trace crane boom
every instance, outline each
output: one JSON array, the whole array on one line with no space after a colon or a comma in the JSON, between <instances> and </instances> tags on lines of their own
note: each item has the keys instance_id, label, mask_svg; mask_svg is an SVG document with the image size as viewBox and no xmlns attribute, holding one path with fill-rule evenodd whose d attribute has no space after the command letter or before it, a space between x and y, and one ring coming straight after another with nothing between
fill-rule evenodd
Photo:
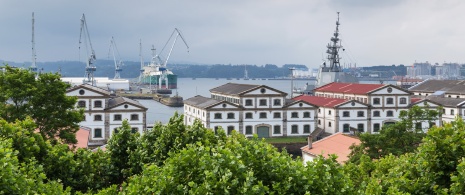
<instances>
[{"instance_id":1,"label":"crane boom","mask_svg":"<svg viewBox=\"0 0 465 195\"><path fill-rule=\"evenodd\" d=\"M167 67L166 66L169 59L173 49L176 43L178 37L180 37L186 46L187 48L188 53L189 51L189 47L187 43L181 33L176 27L173 32L165 45L165 46L162 50L163 52L163 50L171 39L176 32L176 35L174 39L173 43L171 47L167 57L164 63L163 62L163 66Z\"/></svg>"},{"instance_id":2,"label":"crane boom","mask_svg":"<svg viewBox=\"0 0 465 195\"><path fill-rule=\"evenodd\" d=\"M96 67L92 63L96 60L96 56L91 43L90 36L87 26L87 25L84 13L81 18L80 38L79 39L79 49L80 51L82 40L83 39L84 39L84 43L86 47L86 54L90 57L88 57L86 66L85 71L85 73L86 79L84 79L84 83L91 83L91 85L95 85L94 72L96 71ZM89 46L90 48L90 56L89 53Z\"/></svg>"},{"instance_id":3,"label":"crane boom","mask_svg":"<svg viewBox=\"0 0 465 195\"><path fill-rule=\"evenodd\" d=\"M120 74L122 71L123 61L122 61L118 50L113 36L112 37L110 43L109 53L111 50L112 52L115 65L115 74L114 79L121 79ZM117 61L116 56L118 56L118 60ZM116 50L116 54L115 56L115 52Z\"/></svg>"}]
</instances>

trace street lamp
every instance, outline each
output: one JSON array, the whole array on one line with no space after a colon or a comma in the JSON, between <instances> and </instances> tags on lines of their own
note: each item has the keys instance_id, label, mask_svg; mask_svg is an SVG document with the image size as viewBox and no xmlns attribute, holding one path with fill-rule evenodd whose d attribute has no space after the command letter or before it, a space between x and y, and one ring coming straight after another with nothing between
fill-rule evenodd
<instances>
[{"instance_id":1,"label":"street lamp","mask_svg":"<svg viewBox=\"0 0 465 195\"><path fill-rule=\"evenodd\" d=\"M295 69L296 68L292 67L288 69L291 71L291 92L290 97L292 100L293 96L293 89L294 91L293 87L294 89L293 80L294 77L293 72Z\"/></svg>"}]
</instances>

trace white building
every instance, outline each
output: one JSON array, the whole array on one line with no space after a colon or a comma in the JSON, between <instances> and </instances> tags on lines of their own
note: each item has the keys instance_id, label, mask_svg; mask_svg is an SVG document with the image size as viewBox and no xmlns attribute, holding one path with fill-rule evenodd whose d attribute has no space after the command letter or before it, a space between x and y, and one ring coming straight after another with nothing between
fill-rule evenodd
<instances>
[{"instance_id":1,"label":"white building","mask_svg":"<svg viewBox=\"0 0 465 195\"><path fill-rule=\"evenodd\" d=\"M96 86L103 89L114 90L129 90L130 88L129 80L125 79L110 79L107 77L95 77L95 81ZM88 78L80 77L62 77L61 79L62 81L70 84L71 86L75 86L83 84L83 81Z\"/></svg>"},{"instance_id":2,"label":"white building","mask_svg":"<svg viewBox=\"0 0 465 195\"><path fill-rule=\"evenodd\" d=\"M308 96L304 95L293 98L295 100L302 100L311 104L318 106L318 121L319 126L329 133L333 133L342 132L347 133L355 129L361 132L366 132L370 133L379 131L384 125L393 123L397 121L400 111L409 109L410 99L410 92L398 87L392 85L374 84L340 83L334 82L315 89L314 92L315 96Z\"/></svg>"},{"instance_id":3,"label":"white building","mask_svg":"<svg viewBox=\"0 0 465 195\"><path fill-rule=\"evenodd\" d=\"M316 106L310 103L298 100L288 101L285 98L287 94L283 92L264 85L255 85L228 83L210 90L211 94L211 98L196 96L188 99L184 101L184 123L187 125L192 125L195 119L200 120L205 127L215 129L221 127L226 130L228 134L234 129L247 136L251 136L256 133L260 137L300 136L309 135L316 127L315 116Z\"/></svg>"},{"instance_id":4,"label":"white building","mask_svg":"<svg viewBox=\"0 0 465 195\"><path fill-rule=\"evenodd\" d=\"M426 80L408 89L411 92L415 95L425 97L440 92L444 97L453 98L465 98L465 80Z\"/></svg>"},{"instance_id":5,"label":"white building","mask_svg":"<svg viewBox=\"0 0 465 195\"><path fill-rule=\"evenodd\" d=\"M137 131L141 133L146 127L146 114L147 108L142 105L138 102L127 98L110 96L110 92L100 88L86 84L82 84L71 88L65 93L69 96L75 96L78 98L77 107L84 109L84 118L80 125L89 129L90 129L89 140L89 147L95 147L104 145L113 134L115 129L121 126L123 121L127 119L133 131Z\"/></svg>"}]
</instances>

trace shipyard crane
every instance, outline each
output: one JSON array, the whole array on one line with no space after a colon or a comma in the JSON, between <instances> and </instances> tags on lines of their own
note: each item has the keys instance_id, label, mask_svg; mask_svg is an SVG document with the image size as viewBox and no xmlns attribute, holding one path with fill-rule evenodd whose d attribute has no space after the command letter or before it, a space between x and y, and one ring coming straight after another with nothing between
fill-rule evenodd
<instances>
[{"instance_id":1,"label":"shipyard crane","mask_svg":"<svg viewBox=\"0 0 465 195\"><path fill-rule=\"evenodd\" d=\"M115 74L114 79L121 79L120 74L122 71L122 66L124 65L122 60L121 59L120 55L115 42L114 38L112 36L110 43L109 54L110 56L110 52L112 52L115 66ZM115 50L118 57L118 60L116 59Z\"/></svg>"},{"instance_id":2,"label":"shipyard crane","mask_svg":"<svg viewBox=\"0 0 465 195\"><path fill-rule=\"evenodd\" d=\"M32 42L31 40L32 44L32 63L30 69L32 72L37 73L38 69L36 63L36 55L35 46L34 29L34 22L35 24L34 16L34 12L32 12Z\"/></svg>"},{"instance_id":3,"label":"shipyard crane","mask_svg":"<svg viewBox=\"0 0 465 195\"><path fill-rule=\"evenodd\" d=\"M174 40L167 57L162 65L162 66L166 67L168 61L175 45L178 37L180 37L186 46L187 48L187 52L189 52L189 47L187 43L181 33L177 28L175 28L172 33L170 37L163 48L161 52L163 52L163 51L167 45L173 37L174 34L177 34L174 36Z\"/></svg>"},{"instance_id":4,"label":"shipyard crane","mask_svg":"<svg viewBox=\"0 0 465 195\"><path fill-rule=\"evenodd\" d=\"M139 81L138 81L140 85L142 83L144 70L144 63L142 53L142 47L141 38L140 40L140 49L139 53L141 66L140 68L140 72Z\"/></svg>"},{"instance_id":5,"label":"shipyard crane","mask_svg":"<svg viewBox=\"0 0 465 195\"><path fill-rule=\"evenodd\" d=\"M79 39L79 52L80 52L82 40L84 40L84 42L86 49L86 53L88 57L86 66L85 71L85 76L84 83L89 83L94 86L95 86L94 72L96 71L96 67L92 63L96 60L96 56L94 51L92 47L92 45L89 34L85 17L84 13L81 18L80 38ZM90 49L90 53L89 55L89 51Z\"/></svg>"}]
</instances>

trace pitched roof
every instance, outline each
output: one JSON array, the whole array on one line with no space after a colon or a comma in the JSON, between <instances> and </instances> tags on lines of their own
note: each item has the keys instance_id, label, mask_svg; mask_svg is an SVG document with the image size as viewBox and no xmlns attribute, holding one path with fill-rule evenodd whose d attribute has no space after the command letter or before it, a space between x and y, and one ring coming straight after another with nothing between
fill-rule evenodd
<instances>
[{"instance_id":1,"label":"pitched roof","mask_svg":"<svg viewBox=\"0 0 465 195\"><path fill-rule=\"evenodd\" d=\"M361 142L358 138L347 135L341 133L337 133L320 140L312 143L312 148L309 148L308 145L301 148L302 152L306 153L313 156L324 155L322 156L327 157L331 154L335 154L338 156L337 161L342 164L348 160L348 156L351 151L349 147L354 144L357 145L361 143Z\"/></svg>"},{"instance_id":2,"label":"pitched roof","mask_svg":"<svg viewBox=\"0 0 465 195\"><path fill-rule=\"evenodd\" d=\"M465 80L427 80L425 81L420 83L410 88L409 87L409 91L422 92L427 92L432 93L438 91L444 91L448 93L452 93L463 94L465 93Z\"/></svg>"},{"instance_id":3,"label":"pitched roof","mask_svg":"<svg viewBox=\"0 0 465 195\"><path fill-rule=\"evenodd\" d=\"M88 89L88 90L96 92L107 96L110 96L110 91L97 87L87 84L80 84L82 85L78 85L71 88L67 90L67 93L73 91L83 88Z\"/></svg>"},{"instance_id":4,"label":"pitched roof","mask_svg":"<svg viewBox=\"0 0 465 195\"><path fill-rule=\"evenodd\" d=\"M327 84L317 88L313 91L318 92L333 92L338 93L359 94L366 94L372 91L383 87L387 85L381 84L367 84L349 83L345 83L333 82L328 84Z\"/></svg>"},{"instance_id":5,"label":"pitched roof","mask_svg":"<svg viewBox=\"0 0 465 195\"><path fill-rule=\"evenodd\" d=\"M221 101L214 99L205 97L199 95L192 97L185 100L184 99L184 104L185 104L197 107L202 108L204 109L208 107L216 104L221 102Z\"/></svg>"},{"instance_id":6,"label":"pitched roof","mask_svg":"<svg viewBox=\"0 0 465 195\"><path fill-rule=\"evenodd\" d=\"M116 97L108 100L108 104L106 108L106 110L113 108L126 103L140 108L143 109L147 110L149 108L147 108L140 103L138 101L123 97Z\"/></svg>"},{"instance_id":7,"label":"pitched roof","mask_svg":"<svg viewBox=\"0 0 465 195\"><path fill-rule=\"evenodd\" d=\"M258 85L246 84L230 83L226 83L226 84L219 86L210 90L211 93L215 93L227 95L241 95L248 92L262 87L265 88L275 91L279 93L287 95L287 93L283 92L273 88L269 87L265 85Z\"/></svg>"},{"instance_id":8,"label":"pitched roof","mask_svg":"<svg viewBox=\"0 0 465 195\"><path fill-rule=\"evenodd\" d=\"M443 106L450 107L456 107L465 103L465 99L463 98L455 98L437 97L429 96L425 98L439 104Z\"/></svg>"},{"instance_id":9,"label":"pitched roof","mask_svg":"<svg viewBox=\"0 0 465 195\"><path fill-rule=\"evenodd\" d=\"M346 102L350 101L352 100L337 98L332 98L315 96L305 95L301 95L294 98L292 99L295 100L302 100L311 104L321 107L336 107L336 106Z\"/></svg>"},{"instance_id":10,"label":"pitched roof","mask_svg":"<svg viewBox=\"0 0 465 195\"><path fill-rule=\"evenodd\" d=\"M73 145L77 148L87 148L88 146L90 130L89 128L83 127L81 126L77 132L76 131L76 135L77 143Z\"/></svg>"}]
</instances>

